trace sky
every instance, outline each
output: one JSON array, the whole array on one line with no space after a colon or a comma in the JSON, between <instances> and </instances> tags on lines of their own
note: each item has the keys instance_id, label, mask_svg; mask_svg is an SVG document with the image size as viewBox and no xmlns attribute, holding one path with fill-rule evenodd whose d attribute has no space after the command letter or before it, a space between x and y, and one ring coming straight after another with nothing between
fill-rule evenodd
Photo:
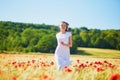
<instances>
[{"instance_id":1,"label":"sky","mask_svg":"<svg viewBox=\"0 0 120 80\"><path fill-rule=\"evenodd\" d=\"M108 29L120 29L120 0L0 0L0 21L6 21L19 22L28 23L41 24L43 23L51 25L60 25L58 24L62 21L65 21L69 23L71 28L80 27L86 27L89 29L103 29L101 30Z\"/></svg>"}]
</instances>

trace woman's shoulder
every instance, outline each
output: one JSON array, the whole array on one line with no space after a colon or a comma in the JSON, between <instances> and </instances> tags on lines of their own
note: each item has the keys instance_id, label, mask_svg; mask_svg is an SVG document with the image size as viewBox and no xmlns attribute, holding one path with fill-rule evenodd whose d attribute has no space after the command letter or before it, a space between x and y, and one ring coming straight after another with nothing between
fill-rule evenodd
<instances>
[{"instance_id":1,"label":"woman's shoulder","mask_svg":"<svg viewBox=\"0 0 120 80\"><path fill-rule=\"evenodd\" d=\"M67 31L66 34L70 36L73 34L69 31Z\"/></svg>"},{"instance_id":2,"label":"woman's shoulder","mask_svg":"<svg viewBox=\"0 0 120 80\"><path fill-rule=\"evenodd\" d=\"M69 31L65 32L68 34L73 34Z\"/></svg>"},{"instance_id":3,"label":"woman's shoulder","mask_svg":"<svg viewBox=\"0 0 120 80\"><path fill-rule=\"evenodd\" d=\"M65 33L65 35L72 36L72 33L68 31ZM59 36L61 36L61 33L59 31L57 34L56 32L56 37Z\"/></svg>"},{"instance_id":4,"label":"woman's shoulder","mask_svg":"<svg viewBox=\"0 0 120 80\"><path fill-rule=\"evenodd\" d=\"M72 32L68 31L65 33L72 34L70 33Z\"/></svg>"}]
</instances>

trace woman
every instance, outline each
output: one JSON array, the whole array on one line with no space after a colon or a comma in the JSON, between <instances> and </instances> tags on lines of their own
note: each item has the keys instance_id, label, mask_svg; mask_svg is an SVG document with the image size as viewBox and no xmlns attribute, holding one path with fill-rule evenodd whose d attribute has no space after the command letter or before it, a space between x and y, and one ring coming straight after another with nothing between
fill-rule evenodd
<instances>
[{"instance_id":1,"label":"woman","mask_svg":"<svg viewBox=\"0 0 120 80\"><path fill-rule=\"evenodd\" d=\"M67 22L63 21L62 21L59 26L60 30L60 32L56 34L57 42L58 44L55 51L55 58L57 65L58 69L61 69L65 67L65 66L69 66L71 62L69 58L70 56L70 47L72 47L72 36L71 32L68 32L68 28L69 24Z\"/></svg>"}]
</instances>

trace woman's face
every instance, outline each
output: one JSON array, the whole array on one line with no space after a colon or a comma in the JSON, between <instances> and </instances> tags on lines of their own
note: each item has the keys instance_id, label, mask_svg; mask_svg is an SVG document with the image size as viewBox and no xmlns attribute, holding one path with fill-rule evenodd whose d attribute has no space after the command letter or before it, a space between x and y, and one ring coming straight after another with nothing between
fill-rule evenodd
<instances>
[{"instance_id":1,"label":"woman's face","mask_svg":"<svg viewBox=\"0 0 120 80\"><path fill-rule=\"evenodd\" d=\"M60 29L60 31L65 31L67 27L65 26L68 26L64 23L61 23L59 27Z\"/></svg>"}]
</instances>

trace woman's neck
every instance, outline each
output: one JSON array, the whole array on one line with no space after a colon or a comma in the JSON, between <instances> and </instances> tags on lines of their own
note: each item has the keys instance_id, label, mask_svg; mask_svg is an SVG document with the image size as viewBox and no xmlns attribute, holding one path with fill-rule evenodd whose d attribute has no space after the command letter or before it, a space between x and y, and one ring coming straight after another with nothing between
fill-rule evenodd
<instances>
[{"instance_id":1,"label":"woman's neck","mask_svg":"<svg viewBox=\"0 0 120 80\"><path fill-rule=\"evenodd\" d=\"M67 32L65 31L59 31L63 34Z\"/></svg>"}]
</instances>

